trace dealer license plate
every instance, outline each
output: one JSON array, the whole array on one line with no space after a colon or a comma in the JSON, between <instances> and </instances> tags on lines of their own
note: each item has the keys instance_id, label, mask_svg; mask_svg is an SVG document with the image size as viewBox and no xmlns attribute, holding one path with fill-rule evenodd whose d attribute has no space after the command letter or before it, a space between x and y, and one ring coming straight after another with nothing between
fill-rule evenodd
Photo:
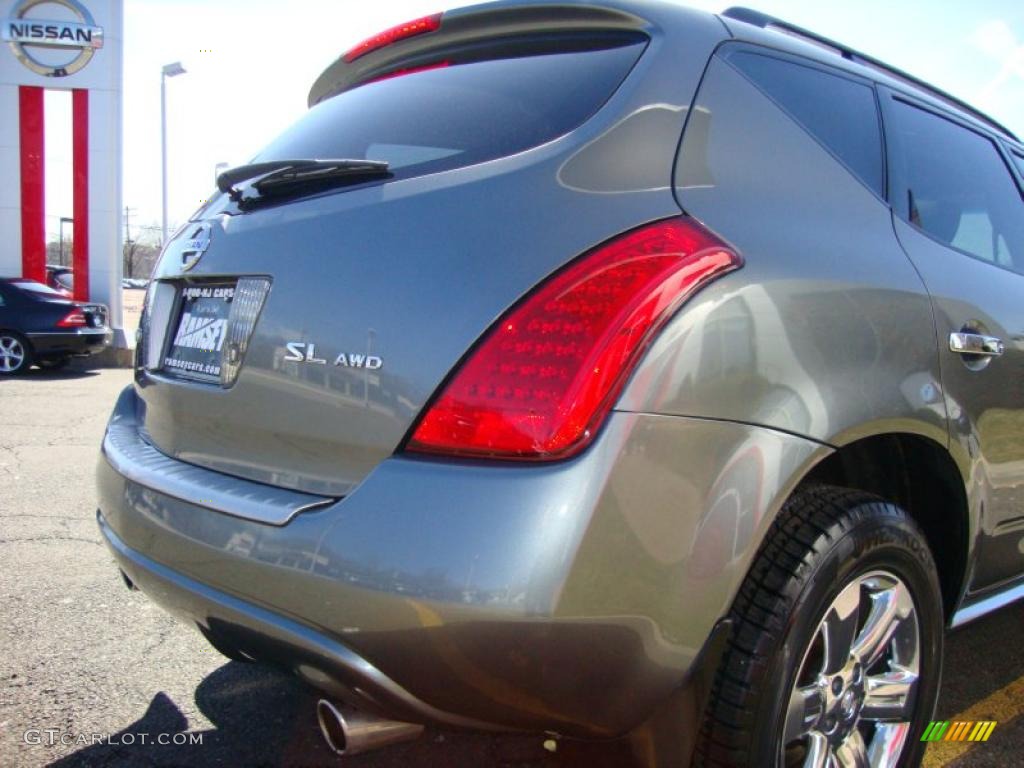
<instances>
[{"instance_id":1,"label":"dealer license plate","mask_svg":"<svg viewBox=\"0 0 1024 768\"><path fill-rule=\"evenodd\" d=\"M164 371L180 376L205 381L219 380L221 371L221 352L227 333L228 320L235 289L235 284L205 284L183 286L179 318L164 361Z\"/></svg>"}]
</instances>

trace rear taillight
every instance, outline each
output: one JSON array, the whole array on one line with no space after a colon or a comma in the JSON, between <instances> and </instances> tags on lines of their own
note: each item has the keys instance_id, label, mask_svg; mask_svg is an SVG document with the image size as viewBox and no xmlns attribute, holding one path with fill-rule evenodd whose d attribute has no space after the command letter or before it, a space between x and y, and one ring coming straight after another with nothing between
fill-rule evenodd
<instances>
[{"instance_id":1,"label":"rear taillight","mask_svg":"<svg viewBox=\"0 0 1024 768\"><path fill-rule=\"evenodd\" d=\"M548 279L502 317L468 356L423 415L405 448L414 452L507 459L541 460L565 458L578 452L592 439L647 345L676 309L711 279L741 266L743 260L736 252L692 219L681 217L657 222L624 234L591 251Z\"/></svg>"},{"instance_id":2,"label":"rear taillight","mask_svg":"<svg viewBox=\"0 0 1024 768\"><path fill-rule=\"evenodd\" d=\"M363 56L376 50L404 39L435 31L440 28L442 14L438 13L413 20L390 28L361 42L345 53L342 58L346 62L350 63Z\"/></svg>"},{"instance_id":3,"label":"rear taillight","mask_svg":"<svg viewBox=\"0 0 1024 768\"><path fill-rule=\"evenodd\" d=\"M57 327L67 328L80 327L87 325L87 319L85 314L81 308L75 308L68 313L64 318L57 323Z\"/></svg>"}]
</instances>

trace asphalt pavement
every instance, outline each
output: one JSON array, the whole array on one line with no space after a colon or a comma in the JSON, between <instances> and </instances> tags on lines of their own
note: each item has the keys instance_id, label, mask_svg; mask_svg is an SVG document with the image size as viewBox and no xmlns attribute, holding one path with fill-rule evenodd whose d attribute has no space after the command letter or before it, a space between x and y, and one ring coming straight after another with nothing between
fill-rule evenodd
<instances>
[{"instance_id":1,"label":"asphalt pavement","mask_svg":"<svg viewBox=\"0 0 1024 768\"><path fill-rule=\"evenodd\" d=\"M316 694L288 676L252 665L229 661L210 648L196 631L169 618L140 593L127 591L96 529L93 475L104 425L117 393L132 380L128 370L72 371L52 373L35 372L0 384L0 766L337 766L341 768L416 768L496 766L502 768L631 768L630 750L621 742L595 745L560 742L554 753L545 750L541 736L500 736L429 729L420 741L345 760L334 758L321 742L314 715ZM945 673L938 718L1000 721L987 743L930 746L926 766L997 766L1024 765L1024 609L1023 602L948 636Z\"/></svg>"}]
</instances>

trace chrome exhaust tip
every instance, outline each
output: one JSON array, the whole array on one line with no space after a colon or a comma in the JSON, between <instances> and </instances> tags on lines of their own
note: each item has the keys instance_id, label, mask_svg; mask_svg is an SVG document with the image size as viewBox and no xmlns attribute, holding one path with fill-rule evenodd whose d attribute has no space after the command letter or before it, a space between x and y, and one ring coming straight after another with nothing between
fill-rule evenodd
<instances>
[{"instance_id":1,"label":"chrome exhaust tip","mask_svg":"<svg viewBox=\"0 0 1024 768\"><path fill-rule=\"evenodd\" d=\"M321 732L329 748L337 755L354 755L380 748L393 744L414 740L421 735L424 729L422 725L389 720L376 717L322 698L317 704L317 718Z\"/></svg>"}]
</instances>

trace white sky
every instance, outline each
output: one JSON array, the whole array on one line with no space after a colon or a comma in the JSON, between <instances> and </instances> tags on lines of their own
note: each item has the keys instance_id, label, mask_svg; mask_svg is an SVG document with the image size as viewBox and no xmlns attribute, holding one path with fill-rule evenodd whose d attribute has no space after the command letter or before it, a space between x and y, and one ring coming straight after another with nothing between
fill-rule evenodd
<instances>
[{"instance_id":1,"label":"white sky","mask_svg":"<svg viewBox=\"0 0 1024 768\"><path fill-rule=\"evenodd\" d=\"M125 0L124 151L124 204L131 209L132 236L137 224L160 224L160 71L163 64L181 60L188 73L168 80L169 218L172 225L184 220L212 190L216 163L240 164L246 161L305 111L308 90L321 71L351 45L389 26L449 7L444 0L390 0L375 3L323 0ZM745 0L747 4L834 38L915 74L988 111L1020 135L1024 133L1024 3L1017 0L976 0L970 3L927 0L863 0L853 3L824 0ZM59 216L71 216L70 94L47 93L47 229L56 236ZM686 4L717 11L734 3L709 0L694 0Z\"/></svg>"}]
</instances>

